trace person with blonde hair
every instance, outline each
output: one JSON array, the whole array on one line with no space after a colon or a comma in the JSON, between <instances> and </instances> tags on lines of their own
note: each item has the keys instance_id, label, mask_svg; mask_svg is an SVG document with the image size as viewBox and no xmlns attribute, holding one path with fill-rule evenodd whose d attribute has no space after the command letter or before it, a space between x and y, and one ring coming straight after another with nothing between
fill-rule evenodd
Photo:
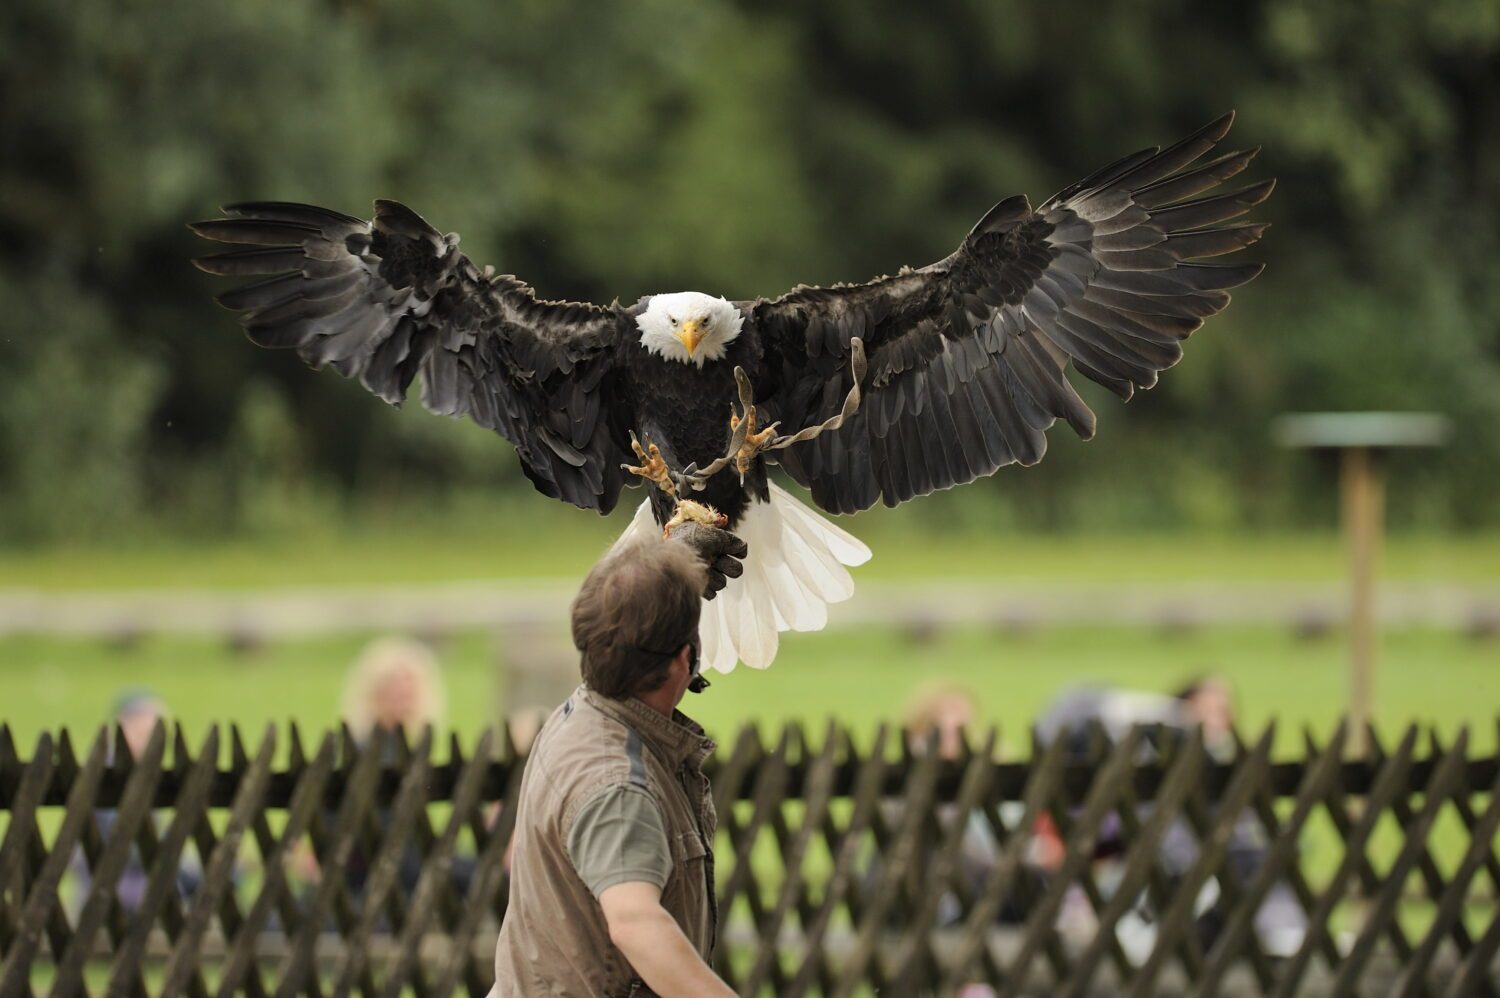
<instances>
[{"instance_id":1,"label":"person with blonde hair","mask_svg":"<svg viewBox=\"0 0 1500 998\"><path fill-rule=\"evenodd\" d=\"M384 637L368 644L350 669L344 689L342 716L357 741L364 743L377 728L388 733L404 727L408 737L414 739L425 725L436 725L443 719L446 705L445 691L436 655L426 643L403 637Z\"/></svg>"},{"instance_id":2,"label":"person with blonde hair","mask_svg":"<svg viewBox=\"0 0 1500 998\"><path fill-rule=\"evenodd\" d=\"M908 744L913 753L921 754L933 747L941 759L954 760L962 757L968 735L976 720L977 700L972 691L956 683L944 682L926 684L914 690L908 699L904 713L904 727Z\"/></svg>"},{"instance_id":3,"label":"person with blonde hair","mask_svg":"<svg viewBox=\"0 0 1500 998\"><path fill-rule=\"evenodd\" d=\"M367 644L348 670L343 695L341 715L356 742L381 753L383 763L395 762L397 744L390 736L403 729L410 744L417 741L426 725L436 726L444 718L446 698L437 656L429 645L407 637L381 637ZM373 855L364 844L355 844L341 869L352 898L362 899ZM404 844L398 869L399 885L409 897L421 874L423 857L414 839ZM471 856L455 856L449 873L459 892L467 890L475 866ZM312 883L322 875L311 850L300 850L294 858L294 868L299 877ZM382 829L391 821L388 807L377 808L377 818Z\"/></svg>"}]
</instances>

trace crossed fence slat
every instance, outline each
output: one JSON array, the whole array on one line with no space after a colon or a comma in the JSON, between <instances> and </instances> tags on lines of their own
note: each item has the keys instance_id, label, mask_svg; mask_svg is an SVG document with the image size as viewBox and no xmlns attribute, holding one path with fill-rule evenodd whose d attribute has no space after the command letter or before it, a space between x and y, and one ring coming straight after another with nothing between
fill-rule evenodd
<instances>
[{"instance_id":1,"label":"crossed fence slat","mask_svg":"<svg viewBox=\"0 0 1500 998\"><path fill-rule=\"evenodd\" d=\"M992 768L985 763L993 757L998 731L991 730L983 743L981 752L971 757L966 767L953 806L953 819L935 853L929 860L928 879L954 890L968 817L976 809L992 778ZM916 990L919 976L938 965L929 943L929 933L935 924L945 895L940 890L927 890L919 896L911 923L898 942L894 958L892 979L897 993L910 993ZM937 756L930 749L928 755Z\"/></svg>"},{"instance_id":2,"label":"crossed fence slat","mask_svg":"<svg viewBox=\"0 0 1500 998\"><path fill-rule=\"evenodd\" d=\"M1195 823L1203 845L1192 865L1183 877L1161 918L1157 944L1139 969L1127 998L1147 998L1175 947L1184 954L1183 965L1189 979L1199 973L1203 963L1201 948L1190 934L1194 932L1194 908L1201 889L1216 873L1221 872L1235 826L1242 811L1267 774L1274 729L1268 728L1252 751L1242 761L1218 806L1218 815L1211 823L1205 814L1198 816Z\"/></svg>"},{"instance_id":3,"label":"crossed fence slat","mask_svg":"<svg viewBox=\"0 0 1500 998\"><path fill-rule=\"evenodd\" d=\"M1445 880L1424 840L1417 840L1415 844L1415 861L1428 896L1436 904L1440 905L1446 888ZM1405 797L1398 796L1392 805L1391 813L1400 827L1409 827L1417 818ZM1466 953L1473 948L1473 939L1462 921L1458 921L1448 928L1460 953ZM1370 729L1367 734L1367 741L1371 748L1372 758L1377 761L1383 760L1386 754L1377 731ZM1427 995L1429 992L1421 978L1410 979L1414 995ZM1408 952L1403 959L1403 965L1410 966L1415 959L1415 954L1408 945Z\"/></svg>"},{"instance_id":4,"label":"crossed fence slat","mask_svg":"<svg viewBox=\"0 0 1500 998\"><path fill-rule=\"evenodd\" d=\"M1372 811L1365 801L1357 801L1351 809L1345 794L1336 787L1325 800L1325 809L1340 836L1348 843L1357 835L1362 843L1380 819L1382 811L1374 808L1375 816L1361 835L1355 819L1368 819ZM1357 876L1363 897L1371 897L1380 892L1384 878L1376 872L1363 848L1349 850L1346 854L1351 863L1352 876ZM1408 730L1409 745L1404 738L1394 757L1372 752L1372 761L1383 770L1393 764L1402 768L1397 774L1398 781L1413 762L1412 753L1415 749L1417 734L1415 727ZM1388 928L1388 937L1398 959L1404 961L1411 956L1412 946L1401 926L1393 923ZM1389 811L1394 815L1399 813L1398 803L1404 803L1398 790L1389 800ZM1309 751L1318 752L1316 743L1310 735L1305 735ZM1410 808L1406 808L1407 820L1411 818Z\"/></svg>"},{"instance_id":5,"label":"crossed fence slat","mask_svg":"<svg viewBox=\"0 0 1500 998\"><path fill-rule=\"evenodd\" d=\"M11 813L3 842L0 846L0 905L0 945L7 956L6 962L0 964L0 980L10 980L11 985L21 989L16 993L28 995L33 994L29 981L21 982L10 975L9 954L15 953L21 940L19 933L19 911L27 896L31 879L28 873L32 858L38 852L45 854L38 842L40 835L35 819L35 813L52 775L54 749L50 734L42 733L30 764L22 768L9 731L5 729L0 735L0 760L10 775L20 770L19 778L12 776L9 782L15 787L15 810Z\"/></svg>"},{"instance_id":6,"label":"crossed fence slat","mask_svg":"<svg viewBox=\"0 0 1500 998\"><path fill-rule=\"evenodd\" d=\"M778 941L788 917L796 907L802 925L810 925L811 907L804 904L807 882L803 872L810 845L821 827L833 795L833 781L836 744L830 723L829 733L825 738L823 748L811 761L801 824L784 854L785 872L775 907L761 929L763 944L759 947L753 964L742 985L743 989L752 994L758 993L775 978L775 993L784 994L789 983L780 965Z\"/></svg>"},{"instance_id":7,"label":"crossed fence slat","mask_svg":"<svg viewBox=\"0 0 1500 998\"><path fill-rule=\"evenodd\" d=\"M1488 986L1492 979L1492 965L1496 953L1500 948L1500 918L1492 917L1488 927L1473 949L1463 961L1458 971L1451 979L1449 986L1444 992L1445 998L1466 998L1477 993L1481 985Z\"/></svg>"},{"instance_id":8,"label":"crossed fence slat","mask_svg":"<svg viewBox=\"0 0 1500 998\"><path fill-rule=\"evenodd\" d=\"M721 929L716 964L743 995L955 994L966 982L986 982L1002 995L1314 995L1479 996L1496 993L1500 871L1500 757L1472 758L1467 732L1419 751L1414 727L1388 753L1377 736L1369 760L1344 759L1345 729L1321 746L1309 737L1298 762L1271 764L1272 731L1218 763L1194 739L1168 743L1159 758L1142 761L1143 732L1075 759L1058 742L1035 748L1030 762L996 762L994 731L950 761L881 729L866 748L831 722L816 741L795 725L768 742L746 727L715 765ZM299 731L290 730L286 762L275 768L276 731L268 728L251 754L237 729L229 728L227 769L220 766L220 730L210 729L195 751L180 732L157 728L137 761L114 732L100 732L80 763L70 734L42 735L24 760L8 727L0 728L0 995L113 995L445 996L488 989L493 936L505 914L505 862L524 762L508 730L483 733L470 754L452 737L444 762L430 731L359 746L346 731L323 733L309 758ZM1288 959L1272 958L1258 939L1255 916L1274 885L1285 884L1307 923L1300 944ZM1311 821L1320 811L1340 838L1338 859L1326 880L1302 869ZM1267 841L1254 869L1242 878L1230 864L1231 840L1255 822ZM1066 845L1053 869L1032 866L1033 831L1046 813ZM973 835L985 837L992 860L980 880L969 881L962 859ZM1191 859L1168 869L1162 856L1168 831L1193 840ZM466 829L473 840L473 874L461 895L453 876ZM191 843L203 863L196 887L185 893L177 879ZM1401 913L1410 901L1436 908L1424 930L1413 936ZM1118 826L1119 856L1100 861L1094 850L1107 821ZM145 888L127 907L115 884L133 863ZM1373 831L1392 818L1404 832L1396 846L1373 849ZM1093 921L1087 932L1058 921L1082 899ZM1222 919L1205 924L1199 902L1216 883ZM1137 934L1150 925L1144 948L1122 946L1121 926L1129 913ZM1431 832L1445 811L1457 816L1461 842ZM354 857L367 858L359 883L342 874ZM415 852L423 863L414 881L401 868Z\"/></svg>"},{"instance_id":9,"label":"crossed fence slat","mask_svg":"<svg viewBox=\"0 0 1500 998\"><path fill-rule=\"evenodd\" d=\"M414 892L409 919L402 931L399 958L388 970L385 994L387 998L396 998L404 981L411 976L414 991L424 997L429 991L417 975L419 950L423 930L434 910L439 892L446 892L459 834L465 822L465 816L478 803L492 740L493 731L485 730L473 754L462 766L452 802L453 806L448 821L432 855L424 865Z\"/></svg>"},{"instance_id":10,"label":"crossed fence slat","mask_svg":"<svg viewBox=\"0 0 1500 998\"><path fill-rule=\"evenodd\" d=\"M1105 894L1097 882L1094 863L1087 861L1099 847L1104 824L1111 817L1118 818L1121 801L1127 793L1128 772L1145 735L1145 729L1137 729L1131 732L1113 756L1101 724L1092 723L1089 741L1088 763L1096 772L1089 799L1098 801L1096 812L1091 813L1086 799L1083 812L1075 819L1060 797L1054 796L1050 814L1067 846L1066 876L1060 875L1055 879L1066 882L1059 902L1065 899L1067 883L1075 883L1095 913L1105 908ZM1117 936L1111 933L1102 936L1113 963L1123 973L1129 973L1129 960ZM1032 939L1039 933L1046 938L1056 937L1036 919L1029 927ZM1061 980L1069 974L1059 974Z\"/></svg>"},{"instance_id":11,"label":"crossed fence slat","mask_svg":"<svg viewBox=\"0 0 1500 998\"><path fill-rule=\"evenodd\" d=\"M1445 937L1451 934L1459 952L1466 955L1474 950L1475 945L1461 920L1470 885L1485 859L1494 857L1493 844L1500 829L1500 774L1489 789L1489 803L1484 813L1472 827L1469 845L1451 880L1442 887L1441 895L1434 895L1438 908L1427 934L1402 969L1391 991L1393 998L1407 998L1425 987L1425 975ZM1481 979L1475 983L1482 986L1480 994L1492 994L1493 990L1487 980ZM1454 796L1449 803L1460 799Z\"/></svg>"},{"instance_id":12,"label":"crossed fence slat","mask_svg":"<svg viewBox=\"0 0 1500 998\"><path fill-rule=\"evenodd\" d=\"M0 973L0 995L33 993L30 982L30 966L46 929L55 955L63 956L71 939L71 932L66 924L59 925L60 908L58 889L74 848L80 840L85 824L93 820L91 805L105 762L106 735L102 731L95 741L86 764L71 786L64 818L50 850L32 882L19 913L19 929ZM64 739L60 744L65 759L70 753L68 742Z\"/></svg>"},{"instance_id":13,"label":"crossed fence slat","mask_svg":"<svg viewBox=\"0 0 1500 998\"><path fill-rule=\"evenodd\" d=\"M1046 749L1034 776L1028 783L1019 827L1006 843L999 859L989 871L979 897L969 914L956 948L956 957L941 981L944 993L954 992L970 973L982 950L987 948L990 928L1000 914L1009 886L1016 882L1023 863L1030 832L1041 815L1064 763L1063 741L1059 738ZM1029 969L1017 960L1011 964L1012 977L1019 977Z\"/></svg>"},{"instance_id":14,"label":"crossed fence slat","mask_svg":"<svg viewBox=\"0 0 1500 998\"><path fill-rule=\"evenodd\" d=\"M54 752L51 735L45 732L39 739L31 763L23 768L15 752L14 743L7 729L0 733L0 760L10 775L20 769L19 777L12 776L11 781L14 788L14 805L0 849L0 902L0 944L8 955L16 944L18 929L16 914L29 889L28 859L39 833L34 816L51 778Z\"/></svg>"},{"instance_id":15,"label":"crossed fence slat","mask_svg":"<svg viewBox=\"0 0 1500 998\"><path fill-rule=\"evenodd\" d=\"M833 968L824 956L832 921L841 905L854 919L863 906L853 899L857 897L855 883L861 873L856 868L867 829L875 818L885 777L885 748L888 731L882 724L877 730L871 750L857 766L855 780L852 787L853 809L841 834L831 815L827 816L824 828L829 851L834 858L834 866L824 890L823 901L806 936L804 957L787 993L794 995L806 994L815 977L819 981L821 993L828 994L834 987ZM848 744L851 761L859 759Z\"/></svg>"},{"instance_id":16,"label":"crossed fence slat","mask_svg":"<svg viewBox=\"0 0 1500 998\"><path fill-rule=\"evenodd\" d=\"M1416 729L1411 727L1394 754L1382 764L1358 821L1344 832L1344 855L1309 916L1309 928L1301 946L1289 962L1275 993L1275 998L1290 998L1306 971L1316 945L1332 932L1331 919L1335 909L1344 899L1346 883L1360 866L1369 864L1364 850L1377 822L1396 794L1402 790L1412 761L1412 752L1416 742ZM1337 786L1332 784L1320 795L1329 813L1336 813L1342 806ZM1310 735L1307 740L1310 751L1317 751Z\"/></svg>"},{"instance_id":17,"label":"crossed fence slat","mask_svg":"<svg viewBox=\"0 0 1500 998\"><path fill-rule=\"evenodd\" d=\"M758 928L766 923L764 895L752 856L752 852L763 829L769 826L772 812L779 810L778 803L786 797L787 732L783 731L777 750L768 757L761 746L758 733L752 735L751 750L759 763L751 798L753 808L750 821L740 824L733 803L720 814L721 822L736 845L732 870L723 889L719 906L721 911L729 912L738 898L745 898L754 925ZM775 945L775 940L759 939L761 945Z\"/></svg>"},{"instance_id":18,"label":"crossed fence slat","mask_svg":"<svg viewBox=\"0 0 1500 998\"><path fill-rule=\"evenodd\" d=\"M264 927L274 900L279 902L283 891L287 890L285 869L316 809L320 806L323 789L332 770L334 755L334 739L330 733L324 737L317 755L311 765L302 770L289 803L287 816L281 836L273 838L268 830L262 838L257 828L263 862L264 881L239 929L222 973L219 998L228 998L238 989L245 988L246 976L257 982L254 987L264 990L258 967L253 965L253 939ZM283 931L294 931L299 922L294 917L283 924ZM294 732L292 743L295 747L299 743ZM315 977L309 991L318 984Z\"/></svg>"},{"instance_id":19,"label":"crossed fence slat","mask_svg":"<svg viewBox=\"0 0 1500 998\"><path fill-rule=\"evenodd\" d=\"M1345 728L1340 726L1327 750L1312 761L1299 786L1292 812L1280 827L1260 869L1235 904L1230 918L1208 954L1203 968L1195 979L1194 998L1206 998L1217 993L1223 977L1251 936L1253 919L1259 905L1271 888L1290 866L1302 828L1339 773L1339 760L1345 738Z\"/></svg>"},{"instance_id":20,"label":"crossed fence slat","mask_svg":"<svg viewBox=\"0 0 1500 998\"><path fill-rule=\"evenodd\" d=\"M859 985L868 981L878 988L885 983L885 970L875 958L877 949L884 941L883 930L886 917L896 903L902 880L918 860L916 839L927 810L932 804L938 759L928 754L916 760L916 767L901 799L897 828L879 865L875 883L857 928L854 948L839 974L833 994L839 998L849 995Z\"/></svg>"},{"instance_id":21,"label":"crossed fence slat","mask_svg":"<svg viewBox=\"0 0 1500 998\"><path fill-rule=\"evenodd\" d=\"M194 994L206 994L206 988L197 959L199 947L213 914L217 911L226 933L233 932L241 922L230 886L242 839L254 816L260 813L265 792L270 783L271 763L276 742L275 728L269 727L254 762L243 768L244 778L237 790L223 833L216 840L207 820L200 820L197 826L205 831L198 841L200 855L206 857L203 885L193 898L191 907L167 959L161 998L174 998L185 989ZM237 729L232 729L231 740L237 763L244 763L244 748Z\"/></svg>"},{"instance_id":22,"label":"crossed fence slat","mask_svg":"<svg viewBox=\"0 0 1500 998\"><path fill-rule=\"evenodd\" d=\"M129 773L122 799L123 809L109 813L122 829L122 834L112 837L106 845L97 821L87 821L81 826L79 840L86 862L95 872L82 909L78 915L58 965L56 977L48 993L53 996L85 993L82 978L86 946L101 927L106 927L110 941L117 944L124 933L125 916L115 895L113 872L117 873L126 863L133 833L145 812L143 790L148 794L154 789L164 743L163 733L159 731L145 749L143 765ZM106 748L106 768L119 756L117 743L113 750Z\"/></svg>"},{"instance_id":23,"label":"crossed fence slat","mask_svg":"<svg viewBox=\"0 0 1500 998\"><path fill-rule=\"evenodd\" d=\"M1124 840L1130 844L1130 863L1143 866L1139 875L1145 879L1145 906L1150 912L1163 913L1170 907L1175 892L1163 863L1157 861L1156 850L1165 848L1164 841L1176 825L1186 827L1183 813L1194 797L1190 792L1184 793L1179 804L1165 808L1167 815L1162 832L1153 837L1148 848L1142 840L1148 828L1141 820L1140 813L1151 815L1165 806L1159 797L1153 797L1151 802L1144 802L1131 781L1123 789L1122 804L1116 811L1122 822ZM1183 934L1177 943L1180 958L1193 967L1201 965L1202 953L1196 939ZM1163 764L1170 766L1181 764L1183 752L1192 757L1201 757L1202 744L1196 737L1190 744L1179 749L1170 748L1163 754ZM1197 758L1193 764L1194 778L1202 780L1204 758ZM1135 908L1141 909L1140 898L1137 894ZM1126 912L1122 911L1116 922L1122 921ZM1160 794L1165 795L1165 784Z\"/></svg>"},{"instance_id":24,"label":"crossed fence slat","mask_svg":"<svg viewBox=\"0 0 1500 998\"><path fill-rule=\"evenodd\" d=\"M1111 897L1100 912L1095 936L1076 963L1071 976L1060 991L1063 998L1083 998L1110 941L1117 941L1115 926L1135 901L1136 894L1144 887L1150 870L1155 867L1157 849L1198 775L1203 759L1201 736L1196 738L1188 750L1178 753L1146 822L1134 836L1124 869Z\"/></svg>"},{"instance_id":25,"label":"crossed fence slat","mask_svg":"<svg viewBox=\"0 0 1500 998\"><path fill-rule=\"evenodd\" d=\"M218 730L209 731L196 760L192 763L164 838L152 848L142 849L142 863L153 872L140 907L148 911L162 910L164 923L170 933L182 934L185 919L175 892L177 863L194 826L199 819L215 769L218 746ZM120 946L108 987L109 994L142 993L146 991L141 976L141 960L152 924L149 920L137 919L131 923L126 938ZM179 728L177 758L180 765L188 756ZM140 823L140 835L155 838L150 820ZM105 883L106 890L112 888L112 883Z\"/></svg>"},{"instance_id":26,"label":"crossed fence slat","mask_svg":"<svg viewBox=\"0 0 1500 998\"><path fill-rule=\"evenodd\" d=\"M1333 998L1344 998L1354 993L1383 927L1398 929L1395 916L1407 879L1421 852L1440 809L1457 787L1467 742L1467 732L1460 735L1454 751L1442 759L1424 793L1424 805L1415 820L1405 826L1406 837L1401 849L1389 869L1364 926L1339 969L1332 992ZM1412 955L1408 946L1406 953L1398 953L1404 963L1409 962Z\"/></svg>"}]
</instances>

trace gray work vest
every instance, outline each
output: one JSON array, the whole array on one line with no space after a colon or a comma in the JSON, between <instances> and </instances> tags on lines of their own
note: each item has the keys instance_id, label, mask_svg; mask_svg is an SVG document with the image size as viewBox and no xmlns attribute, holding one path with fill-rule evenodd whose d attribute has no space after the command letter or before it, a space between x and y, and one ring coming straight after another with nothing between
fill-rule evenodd
<instances>
[{"instance_id":1,"label":"gray work vest","mask_svg":"<svg viewBox=\"0 0 1500 998\"><path fill-rule=\"evenodd\" d=\"M601 907L572 865L565 847L575 814L596 792L610 785L632 782L646 789L661 806L674 865L660 901L707 963L713 950L716 916L712 846L717 817L701 764L715 746L698 725L677 711L669 718L636 699L612 700L581 686L547 719L532 748L521 785L513 843L509 905L497 944L495 996L593 998L643 993L633 969L611 941Z\"/></svg>"}]
</instances>

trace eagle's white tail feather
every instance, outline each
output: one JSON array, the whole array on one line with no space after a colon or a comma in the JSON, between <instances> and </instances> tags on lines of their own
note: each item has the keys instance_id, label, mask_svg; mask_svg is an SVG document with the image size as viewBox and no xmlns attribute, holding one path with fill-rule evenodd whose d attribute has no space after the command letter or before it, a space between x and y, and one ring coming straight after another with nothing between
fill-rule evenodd
<instances>
[{"instance_id":1,"label":"eagle's white tail feather","mask_svg":"<svg viewBox=\"0 0 1500 998\"><path fill-rule=\"evenodd\" d=\"M628 540L644 536L660 536L662 528L656 523L652 514L650 502L646 500L641 503L631 521L612 547L616 547Z\"/></svg>"},{"instance_id":2,"label":"eagle's white tail feather","mask_svg":"<svg viewBox=\"0 0 1500 998\"><path fill-rule=\"evenodd\" d=\"M862 541L822 517L805 505L773 485L773 502L778 491L786 501L782 507L798 534L810 541L820 541L822 547L843 565L856 566L868 561L872 552ZM845 572L844 576L848 581L848 592L852 595L853 585L852 578Z\"/></svg>"},{"instance_id":3,"label":"eagle's white tail feather","mask_svg":"<svg viewBox=\"0 0 1500 998\"><path fill-rule=\"evenodd\" d=\"M739 660L754 668L767 668L777 653L780 630L820 630L828 620L827 604L850 598L855 587L846 567L864 563L871 556L868 547L797 500L772 482L769 502L752 501L734 529L750 548L742 578L731 582L713 601L705 601L700 629L703 667L729 673ZM620 540L660 530L652 517L649 503L644 501Z\"/></svg>"},{"instance_id":4,"label":"eagle's white tail feather","mask_svg":"<svg viewBox=\"0 0 1500 998\"><path fill-rule=\"evenodd\" d=\"M845 566L861 564L871 556L867 546L815 513L789 494L772 483L768 503L752 502L734 529L751 548L743 576L705 606L704 665L727 673L739 660L759 669L768 666L776 654L779 630L815 630L827 625L827 604L848 598L853 593L853 581Z\"/></svg>"},{"instance_id":5,"label":"eagle's white tail feather","mask_svg":"<svg viewBox=\"0 0 1500 998\"><path fill-rule=\"evenodd\" d=\"M705 601L703 614L700 623L700 638L704 646L710 646L715 648L733 646L727 616L714 605L718 602L717 598L712 601Z\"/></svg>"},{"instance_id":6,"label":"eagle's white tail feather","mask_svg":"<svg viewBox=\"0 0 1500 998\"><path fill-rule=\"evenodd\" d=\"M776 612L778 630L789 629L803 631L821 629L827 622L826 602L819 598L811 598L787 561L769 565L770 589Z\"/></svg>"},{"instance_id":7,"label":"eagle's white tail feather","mask_svg":"<svg viewBox=\"0 0 1500 998\"><path fill-rule=\"evenodd\" d=\"M764 668L773 661L779 646L779 634L771 598L771 580L765 562L747 558L745 577L733 587L741 590L740 599L730 595L728 602L731 606L737 601L739 605L738 622L729 635L733 643L737 645L738 656L754 667ZM709 649L706 645L703 650L704 666L726 672L733 668L735 655L723 648ZM730 620L735 620L731 610Z\"/></svg>"},{"instance_id":8,"label":"eagle's white tail feather","mask_svg":"<svg viewBox=\"0 0 1500 998\"><path fill-rule=\"evenodd\" d=\"M838 530L824 521L815 520L810 523L784 516L782 536L777 555L805 590L827 602L836 602L849 598L853 591L853 580L830 546L814 528L826 526ZM867 547L862 558L848 561L847 564L858 564L870 557Z\"/></svg>"}]
</instances>

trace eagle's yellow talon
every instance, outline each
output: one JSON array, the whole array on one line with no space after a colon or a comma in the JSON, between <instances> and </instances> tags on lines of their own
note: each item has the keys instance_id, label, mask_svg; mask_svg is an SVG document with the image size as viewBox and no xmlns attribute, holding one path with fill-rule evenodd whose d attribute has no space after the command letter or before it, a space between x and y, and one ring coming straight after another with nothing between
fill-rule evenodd
<instances>
[{"instance_id":1,"label":"eagle's yellow talon","mask_svg":"<svg viewBox=\"0 0 1500 998\"><path fill-rule=\"evenodd\" d=\"M632 439L632 448L642 464L638 466L626 466L625 470L633 474L638 475L654 483L669 495L676 495L676 487L672 480L669 469L656 443L649 445L649 454L636 440Z\"/></svg>"},{"instance_id":2,"label":"eagle's yellow talon","mask_svg":"<svg viewBox=\"0 0 1500 998\"><path fill-rule=\"evenodd\" d=\"M756 456L764 451L775 436L776 424L770 426L763 430L757 431L757 415L756 408L751 406L745 416L748 422L747 433L735 459L735 465L741 476L745 475L750 469ZM739 417L731 414L731 432L737 429L740 423Z\"/></svg>"},{"instance_id":3,"label":"eagle's yellow talon","mask_svg":"<svg viewBox=\"0 0 1500 998\"><path fill-rule=\"evenodd\" d=\"M775 428L771 427L757 433L748 433L746 437L746 445L758 447L770 441L775 435Z\"/></svg>"}]
</instances>

